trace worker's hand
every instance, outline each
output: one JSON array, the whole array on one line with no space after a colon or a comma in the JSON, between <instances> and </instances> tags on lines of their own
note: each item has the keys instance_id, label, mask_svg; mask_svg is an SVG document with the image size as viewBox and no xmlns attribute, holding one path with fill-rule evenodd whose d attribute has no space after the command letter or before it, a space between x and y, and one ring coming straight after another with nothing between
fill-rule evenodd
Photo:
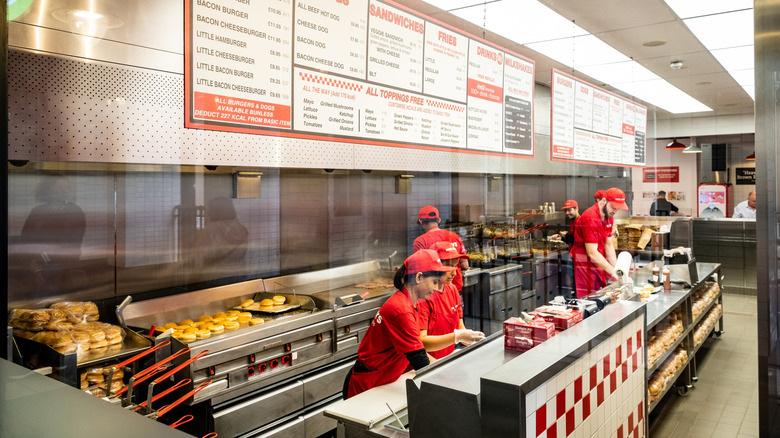
<instances>
[{"instance_id":1,"label":"worker's hand","mask_svg":"<svg viewBox=\"0 0 780 438\"><path fill-rule=\"evenodd\" d=\"M476 342L481 340L485 337L484 333L476 331L465 329L457 329L454 331L455 339L455 343L461 343L468 346Z\"/></svg>"}]
</instances>

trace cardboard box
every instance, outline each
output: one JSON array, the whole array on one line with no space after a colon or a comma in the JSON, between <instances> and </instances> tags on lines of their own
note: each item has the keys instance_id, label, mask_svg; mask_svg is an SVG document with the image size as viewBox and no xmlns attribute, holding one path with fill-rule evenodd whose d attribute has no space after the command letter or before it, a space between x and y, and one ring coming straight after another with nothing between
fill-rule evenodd
<instances>
[{"instance_id":1,"label":"cardboard box","mask_svg":"<svg viewBox=\"0 0 780 438\"><path fill-rule=\"evenodd\" d=\"M566 309L552 308L548 306L543 306L530 313L534 316L540 316L546 321L554 324L555 328L559 330L565 330L582 321L583 317L582 312L574 309Z\"/></svg>"},{"instance_id":2,"label":"cardboard box","mask_svg":"<svg viewBox=\"0 0 780 438\"><path fill-rule=\"evenodd\" d=\"M514 317L504 321L504 338L505 348L520 351L526 351L541 343L555 335L555 329L554 324L540 319L530 323L518 318Z\"/></svg>"}]
</instances>

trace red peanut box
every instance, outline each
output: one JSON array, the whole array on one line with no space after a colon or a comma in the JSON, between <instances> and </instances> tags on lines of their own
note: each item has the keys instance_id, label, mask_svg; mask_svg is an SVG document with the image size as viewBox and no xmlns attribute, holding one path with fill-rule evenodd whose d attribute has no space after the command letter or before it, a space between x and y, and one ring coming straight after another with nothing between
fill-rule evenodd
<instances>
[{"instance_id":1,"label":"red peanut box","mask_svg":"<svg viewBox=\"0 0 780 438\"><path fill-rule=\"evenodd\" d=\"M564 330L582 321L582 312L574 309L554 309L546 306L542 306L532 313L546 319L544 320L554 324L556 329L560 330Z\"/></svg>"},{"instance_id":2,"label":"red peanut box","mask_svg":"<svg viewBox=\"0 0 780 438\"><path fill-rule=\"evenodd\" d=\"M554 324L545 321L537 320L531 323L526 322L519 318L513 317L503 322L505 338L524 338L541 343L555 335L555 328Z\"/></svg>"}]
</instances>

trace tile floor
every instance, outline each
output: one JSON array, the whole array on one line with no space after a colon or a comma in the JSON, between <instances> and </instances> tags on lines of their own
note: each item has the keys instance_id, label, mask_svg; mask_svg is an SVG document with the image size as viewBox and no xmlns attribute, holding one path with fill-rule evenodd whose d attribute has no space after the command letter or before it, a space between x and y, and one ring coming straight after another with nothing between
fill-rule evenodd
<instances>
[{"instance_id":1,"label":"tile floor","mask_svg":"<svg viewBox=\"0 0 780 438\"><path fill-rule=\"evenodd\" d=\"M710 337L697 354L698 381L685 398L671 391L666 395L665 406L657 406L664 411L658 420L653 424L650 433L651 437L695 438L702 437L758 437L757 331L756 312L756 297L723 293L724 333L720 338Z\"/></svg>"}]
</instances>

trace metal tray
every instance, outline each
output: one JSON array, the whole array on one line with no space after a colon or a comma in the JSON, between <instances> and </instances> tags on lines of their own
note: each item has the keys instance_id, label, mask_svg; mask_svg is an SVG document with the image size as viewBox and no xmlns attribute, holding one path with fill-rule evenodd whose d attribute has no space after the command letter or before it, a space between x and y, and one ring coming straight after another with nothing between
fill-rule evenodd
<instances>
[{"instance_id":1,"label":"metal tray","mask_svg":"<svg viewBox=\"0 0 780 438\"><path fill-rule=\"evenodd\" d=\"M301 307L301 304L284 304L276 306L272 306L266 309L260 310L260 302L255 302L248 307L234 306L233 309L242 311L246 311L254 313L277 314L287 312Z\"/></svg>"}]
</instances>

